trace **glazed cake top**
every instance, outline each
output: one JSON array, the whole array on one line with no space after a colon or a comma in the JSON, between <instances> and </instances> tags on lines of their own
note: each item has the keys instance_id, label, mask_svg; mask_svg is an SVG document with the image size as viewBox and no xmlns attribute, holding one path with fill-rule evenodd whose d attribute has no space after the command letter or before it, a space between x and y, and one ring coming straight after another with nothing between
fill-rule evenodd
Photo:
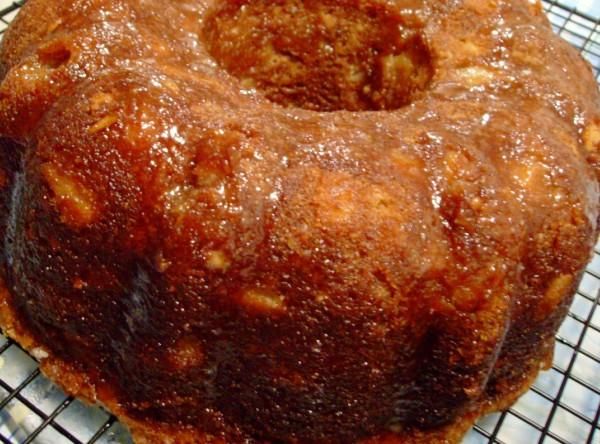
<instances>
[{"instance_id":1,"label":"glazed cake top","mask_svg":"<svg viewBox=\"0 0 600 444\"><path fill-rule=\"evenodd\" d=\"M352 439L373 434L426 410L433 422L443 422L479 399L513 318L528 309L534 319L544 319L564 303L586 261L597 231L600 126L599 95L591 72L579 55L551 33L539 3L514 0L411 1L337 0L228 1L80 0L71 2L30 0L6 36L0 57L4 79L0 89L0 133L13 149L3 168L6 280L37 335L56 345L53 353L76 365L98 356L90 372L117 387L114 394L133 417L196 423L201 416L205 430L273 439ZM473 368L447 386L421 388L416 370L422 362L421 349L434 330L449 375ZM435 406L419 404L423 391L431 390ZM400 409L396 403L400 393L409 401Z\"/></svg>"}]
</instances>

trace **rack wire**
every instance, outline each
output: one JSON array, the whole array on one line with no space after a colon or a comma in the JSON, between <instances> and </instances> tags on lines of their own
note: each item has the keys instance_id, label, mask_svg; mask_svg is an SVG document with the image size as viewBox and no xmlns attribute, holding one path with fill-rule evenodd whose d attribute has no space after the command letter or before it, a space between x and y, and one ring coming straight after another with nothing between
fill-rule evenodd
<instances>
[{"instance_id":1,"label":"rack wire","mask_svg":"<svg viewBox=\"0 0 600 444\"><path fill-rule=\"evenodd\" d=\"M552 369L540 375L530 390L510 410L485 416L466 436L463 444L518 444L522 443L567 444L575 443L600 444L600 307L600 242L578 290L568 316L558 333ZM102 409L87 406L66 394L40 373L36 362L13 341L0 335L0 443L11 444L92 444L131 443L131 439L123 426ZM600 20L554 0L542 2L556 33L575 46L592 65L596 78L600 82ZM0 0L0 37L26 0L12 1Z\"/></svg>"}]
</instances>

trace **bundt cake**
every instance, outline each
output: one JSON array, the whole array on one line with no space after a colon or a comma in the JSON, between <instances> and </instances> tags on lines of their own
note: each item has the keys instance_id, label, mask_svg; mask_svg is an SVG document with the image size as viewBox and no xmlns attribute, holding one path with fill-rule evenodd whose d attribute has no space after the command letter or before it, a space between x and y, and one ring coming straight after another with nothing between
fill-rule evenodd
<instances>
[{"instance_id":1,"label":"bundt cake","mask_svg":"<svg viewBox=\"0 0 600 444\"><path fill-rule=\"evenodd\" d=\"M510 405L551 360L555 333L565 314L598 233L600 158L600 95L590 69L574 49L554 35L537 0L30 0L7 32L0 53L0 223L2 274L0 323L5 331L41 361L42 369L69 392L106 406L130 428L137 443L437 443L457 441L480 414Z\"/></svg>"}]
</instances>

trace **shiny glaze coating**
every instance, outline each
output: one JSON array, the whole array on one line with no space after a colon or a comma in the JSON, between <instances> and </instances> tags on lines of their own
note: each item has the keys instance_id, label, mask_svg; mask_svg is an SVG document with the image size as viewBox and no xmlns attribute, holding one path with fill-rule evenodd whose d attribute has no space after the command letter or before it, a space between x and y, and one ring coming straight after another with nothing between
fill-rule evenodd
<instances>
[{"instance_id":1,"label":"shiny glaze coating","mask_svg":"<svg viewBox=\"0 0 600 444\"><path fill-rule=\"evenodd\" d=\"M551 357L554 333L563 318L597 235L600 132L600 97L589 67L571 47L553 35L538 2L515 0L341 0L337 1L191 0L29 0L6 35L1 52L0 110L3 262L4 291L1 320L6 331L40 356L45 370L70 391L106 405L131 427L138 442L418 443L456 441L478 414L511 403Z\"/></svg>"}]
</instances>

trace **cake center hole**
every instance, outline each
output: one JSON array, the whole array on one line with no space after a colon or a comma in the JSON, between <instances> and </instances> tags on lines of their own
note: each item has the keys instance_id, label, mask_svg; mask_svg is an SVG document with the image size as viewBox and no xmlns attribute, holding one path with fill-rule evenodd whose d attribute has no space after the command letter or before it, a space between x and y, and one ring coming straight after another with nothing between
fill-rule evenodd
<instances>
[{"instance_id":1,"label":"cake center hole","mask_svg":"<svg viewBox=\"0 0 600 444\"><path fill-rule=\"evenodd\" d=\"M332 111L343 110L356 111L397 109L410 103L427 88L433 75L432 57L424 40L421 27L414 15L406 16L392 11L389 6L374 1L350 0L337 1L295 0L229 0L210 13L205 23L204 38L211 54L222 67L241 81L242 88L262 91L269 100L284 106L320 111Z\"/></svg>"}]
</instances>

